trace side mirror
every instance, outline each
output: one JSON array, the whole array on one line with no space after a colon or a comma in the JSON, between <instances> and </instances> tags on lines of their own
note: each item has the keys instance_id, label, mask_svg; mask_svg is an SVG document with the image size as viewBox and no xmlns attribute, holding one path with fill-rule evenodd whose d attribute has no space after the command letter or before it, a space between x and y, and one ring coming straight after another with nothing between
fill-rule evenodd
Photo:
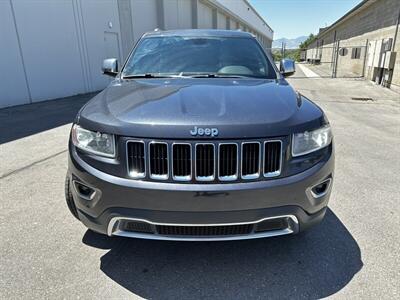
<instances>
[{"instance_id":1,"label":"side mirror","mask_svg":"<svg viewBox=\"0 0 400 300\"><path fill-rule=\"evenodd\" d=\"M282 75L286 77L286 76L290 76L294 74L295 72L295 61L290 59L282 59L280 62L280 71Z\"/></svg>"},{"instance_id":2,"label":"side mirror","mask_svg":"<svg viewBox=\"0 0 400 300\"><path fill-rule=\"evenodd\" d=\"M118 60L115 58L107 58L109 59L105 59L103 62L102 68L103 74L108 75L114 77L118 74Z\"/></svg>"}]
</instances>

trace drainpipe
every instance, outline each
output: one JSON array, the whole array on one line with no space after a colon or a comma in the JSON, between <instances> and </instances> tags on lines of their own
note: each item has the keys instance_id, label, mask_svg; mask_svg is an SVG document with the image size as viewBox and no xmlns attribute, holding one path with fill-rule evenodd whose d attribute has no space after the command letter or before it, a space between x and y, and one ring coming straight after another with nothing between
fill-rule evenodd
<instances>
[{"instance_id":1,"label":"drainpipe","mask_svg":"<svg viewBox=\"0 0 400 300\"><path fill-rule=\"evenodd\" d=\"M392 45L391 50L393 52L394 52L397 38L399 29L400 17L400 7L396 23L396 27ZM388 70L388 79L386 82L383 77L382 79L382 83L384 87L390 88L393 74L393 70ZM383 71L383 76L385 76L386 71Z\"/></svg>"},{"instance_id":2,"label":"drainpipe","mask_svg":"<svg viewBox=\"0 0 400 300\"><path fill-rule=\"evenodd\" d=\"M340 40L337 40L336 47L335 59L333 72L332 73L332 78L337 78L337 72L339 56L340 46Z\"/></svg>"},{"instance_id":3,"label":"drainpipe","mask_svg":"<svg viewBox=\"0 0 400 300\"><path fill-rule=\"evenodd\" d=\"M394 51L395 46L397 38L399 28L400 18L400 9L399 7L399 12L396 24L396 28L394 38L393 37L392 51Z\"/></svg>"},{"instance_id":4,"label":"drainpipe","mask_svg":"<svg viewBox=\"0 0 400 300\"><path fill-rule=\"evenodd\" d=\"M365 72L367 61L367 54L369 47L368 48L369 44L369 40L367 38L366 42L366 46L365 44L363 63L362 76L360 77L365 77Z\"/></svg>"}]
</instances>

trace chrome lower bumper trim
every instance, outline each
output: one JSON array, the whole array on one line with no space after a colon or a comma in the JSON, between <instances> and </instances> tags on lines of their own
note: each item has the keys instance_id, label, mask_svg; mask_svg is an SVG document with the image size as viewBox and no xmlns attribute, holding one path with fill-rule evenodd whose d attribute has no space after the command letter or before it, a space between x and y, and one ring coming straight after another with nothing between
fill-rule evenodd
<instances>
[{"instance_id":1,"label":"chrome lower bumper trim","mask_svg":"<svg viewBox=\"0 0 400 300\"><path fill-rule=\"evenodd\" d=\"M115 217L110 220L107 230L107 234L110 236L120 236L125 237L146 239L159 240L182 241L218 241L239 240L252 239L285 235L298 233L299 229L299 225L297 217L293 215L280 215L282 216L277 216L265 218L255 221L249 222L229 223L207 224L181 224L161 223L157 223L142 219L123 217ZM253 232L249 234L242 235L214 236L180 236L162 235L155 233L154 234L125 231L120 229L120 221L131 221L144 222L153 225L180 226L222 226L237 225L256 224L267 220L280 219L284 218L290 219L288 228L277 230L261 232Z\"/></svg>"}]
</instances>

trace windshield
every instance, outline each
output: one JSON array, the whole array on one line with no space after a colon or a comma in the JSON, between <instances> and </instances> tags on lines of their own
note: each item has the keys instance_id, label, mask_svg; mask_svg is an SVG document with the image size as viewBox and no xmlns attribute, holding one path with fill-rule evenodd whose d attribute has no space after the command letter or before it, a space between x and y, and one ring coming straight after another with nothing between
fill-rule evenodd
<instances>
[{"instance_id":1,"label":"windshield","mask_svg":"<svg viewBox=\"0 0 400 300\"><path fill-rule=\"evenodd\" d=\"M171 36L167 37L153 37L143 38L139 43L126 65L122 73L123 77L139 75L166 75L189 76L205 74L226 76L251 77L272 79L276 79L276 73L260 46L253 38L211 37L188 37Z\"/></svg>"}]
</instances>

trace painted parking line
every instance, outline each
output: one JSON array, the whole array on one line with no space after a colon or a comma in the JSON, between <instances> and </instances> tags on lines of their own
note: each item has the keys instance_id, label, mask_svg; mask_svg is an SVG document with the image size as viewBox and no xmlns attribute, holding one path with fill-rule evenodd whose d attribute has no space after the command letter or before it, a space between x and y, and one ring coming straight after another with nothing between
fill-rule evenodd
<instances>
[{"instance_id":1,"label":"painted parking line","mask_svg":"<svg viewBox=\"0 0 400 300\"><path fill-rule=\"evenodd\" d=\"M301 64L297 64L297 65L305 75L306 77L311 78L321 78L320 76L305 66L306 65Z\"/></svg>"}]
</instances>

